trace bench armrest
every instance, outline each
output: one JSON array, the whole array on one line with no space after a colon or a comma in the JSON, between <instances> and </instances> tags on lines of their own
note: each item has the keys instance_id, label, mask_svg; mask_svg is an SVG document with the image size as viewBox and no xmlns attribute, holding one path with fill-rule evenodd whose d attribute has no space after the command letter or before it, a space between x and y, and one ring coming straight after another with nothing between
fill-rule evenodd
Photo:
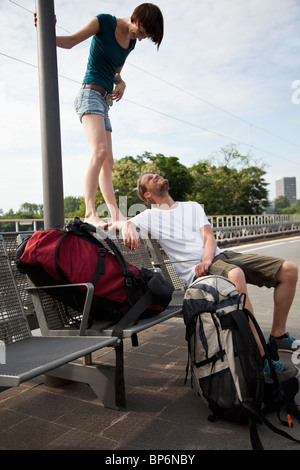
<instances>
[{"instance_id":1,"label":"bench armrest","mask_svg":"<svg viewBox=\"0 0 300 470\"><path fill-rule=\"evenodd\" d=\"M82 336L84 335L88 324L88 319L91 306L93 298L94 290L94 285L91 283L78 283L74 284L65 284L46 286L36 286L32 285L26 288L27 291L33 290L46 289L57 288L80 287L86 287L87 292L86 296L83 310L82 314L82 318L79 331L79 335Z\"/></svg>"}]
</instances>

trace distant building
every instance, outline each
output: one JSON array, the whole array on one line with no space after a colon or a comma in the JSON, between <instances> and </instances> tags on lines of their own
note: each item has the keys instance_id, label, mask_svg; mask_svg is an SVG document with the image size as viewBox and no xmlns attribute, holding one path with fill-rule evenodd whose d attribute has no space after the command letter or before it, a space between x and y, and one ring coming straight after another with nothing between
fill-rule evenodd
<instances>
[{"instance_id":1,"label":"distant building","mask_svg":"<svg viewBox=\"0 0 300 470\"><path fill-rule=\"evenodd\" d=\"M276 199L280 196L287 196L288 200L290 204L296 202L296 177L283 177L283 178L276 180Z\"/></svg>"}]
</instances>

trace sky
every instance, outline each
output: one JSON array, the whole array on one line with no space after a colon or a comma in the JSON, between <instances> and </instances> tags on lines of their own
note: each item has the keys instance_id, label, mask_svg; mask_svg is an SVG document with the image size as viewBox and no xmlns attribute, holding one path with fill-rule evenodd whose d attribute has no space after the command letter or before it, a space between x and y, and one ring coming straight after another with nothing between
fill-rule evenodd
<instances>
[{"instance_id":1,"label":"sky","mask_svg":"<svg viewBox=\"0 0 300 470\"><path fill-rule=\"evenodd\" d=\"M296 176L298 200L300 194L300 0L155 0L164 15L165 31L160 50L148 39L139 42L122 69L122 77L127 84L123 100L114 104L110 111L114 158L141 155L145 152L177 157L182 164L189 167L200 160L219 157L221 149L234 143L241 154L251 154L254 164L264 165L270 200L276 197L276 180L285 177ZM0 0L0 208L4 213L11 209L17 211L24 202L43 204L39 86L36 30L33 23L35 0ZM64 196L83 196L84 177L90 154L88 143L73 104L84 75L88 56L90 41L86 41L70 50L57 49L60 118ZM78 31L99 13L109 13L119 18L128 18L139 3L132 0L53 0L57 19L56 34L63 35Z\"/></svg>"}]
</instances>

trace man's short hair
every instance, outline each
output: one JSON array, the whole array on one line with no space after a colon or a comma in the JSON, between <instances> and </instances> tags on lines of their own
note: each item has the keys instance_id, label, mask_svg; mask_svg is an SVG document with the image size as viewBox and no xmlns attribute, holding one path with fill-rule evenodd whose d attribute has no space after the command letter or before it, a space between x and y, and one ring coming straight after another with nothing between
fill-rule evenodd
<instances>
[{"instance_id":1,"label":"man's short hair","mask_svg":"<svg viewBox=\"0 0 300 470\"><path fill-rule=\"evenodd\" d=\"M139 178L137 184L137 190L139 198L143 201L147 203L148 202L146 198L145 199L144 194L147 190L146 185L144 184L142 184L142 179L145 175L146 174L141 174Z\"/></svg>"}]
</instances>

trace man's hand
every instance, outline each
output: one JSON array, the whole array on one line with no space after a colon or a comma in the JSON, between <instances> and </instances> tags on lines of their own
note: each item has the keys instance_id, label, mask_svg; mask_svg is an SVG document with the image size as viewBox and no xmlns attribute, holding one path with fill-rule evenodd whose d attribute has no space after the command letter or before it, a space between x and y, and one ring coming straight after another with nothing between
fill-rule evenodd
<instances>
[{"instance_id":1,"label":"man's hand","mask_svg":"<svg viewBox=\"0 0 300 470\"><path fill-rule=\"evenodd\" d=\"M204 255L200 264L196 266L195 271L195 277L205 276L209 274L209 269L213 261L215 254L217 245L212 229L210 225L204 225L201 230L201 234L204 241L205 250Z\"/></svg>"},{"instance_id":2,"label":"man's hand","mask_svg":"<svg viewBox=\"0 0 300 470\"><path fill-rule=\"evenodd\" d=\"M201 263L195 267L195 276L196 278L200 277L205 276L209 273L209 269L212 263L213 262L209 259L207 259L203 258Z\"/></svg>"},{"instance_id":3,"label":"man's hand","mask_svg":"<svg viewBox=\"0 0 300 470\"><path fill-rule=\"evenodd\" d=\"M140 242L140 237L135 225L131 222L130 221L126 221L121 224L120 228L122 232L123 242L124 242L124 246L128 248L132 251L136 248L138 250L139 250L141 245Z\"/></svg>"}]
</instances>

